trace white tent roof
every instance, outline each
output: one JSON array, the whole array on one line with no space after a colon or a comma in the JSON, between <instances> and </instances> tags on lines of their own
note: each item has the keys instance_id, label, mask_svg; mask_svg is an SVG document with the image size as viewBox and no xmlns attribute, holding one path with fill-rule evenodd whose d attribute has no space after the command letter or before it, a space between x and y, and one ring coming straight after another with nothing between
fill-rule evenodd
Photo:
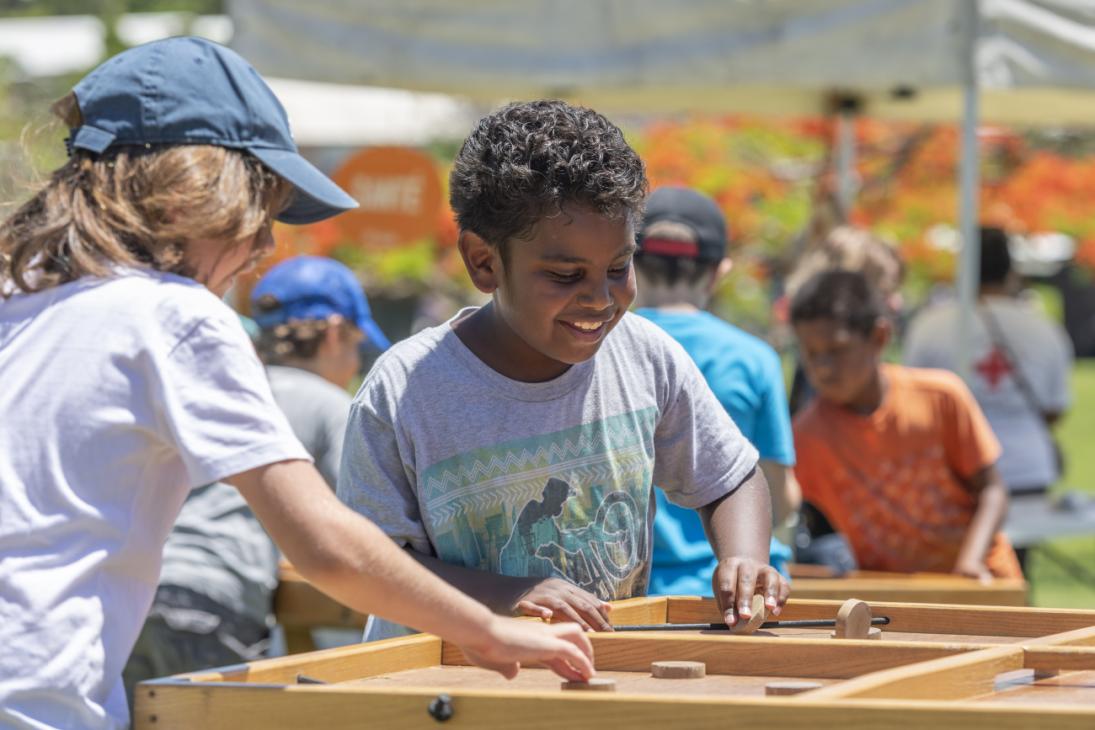
<instances>
[{"instance_id":1,"label":"white tent roof","mask_svg":"<svg viewBox=\"0 0 1095 730\"><path fill-rule=\"evenodd\" d=\"M962 46L960 14L966 0L551 0L452 2L448 0L309 0L229 0L236 27L233 45L262 71L277 76L457 93L491 101L512 97L561 96L607 109L638 111L708 110L810 115L825 111L833 92L854 92L863 100L863 112L874 116L956 120L961 114ZM982 119L1015 123L1091 123L1095 117L1095 9L1094 0L982 0L975 66L982 91Z\"/></svg>"},{"instance_id":2,"label":"white tent roof","mask_svg":"<svg viewBox=\"0 0 1095 730\"><path fill-rule=\"evenodd\" d=\"M266 78L288 112L297 143L304 146L360 146L389 144L420 145L436 139L463 138L478 115L471 103L442 94L419 93L406 90L309 82L296 79ZM7 57L22 75L31 79L56 76L89 69L102 59L105 52L103 23L95 15L0 19L0 57ZM179 13L125 14L118 23L118 34L125 44L134 45L187 32L227 44L232 37L233 23L227 16L190 16Z\"/></svg>"},{"instance_id":3,"label":"white tent roof","mask_svg":"<svg viewBox=\"0 0 1095 730\"><path fill-rule=\"evenodd\" d=\"M12 62L20 73L31 78L56 76L92 66L101 59L105 51L102 22L94 16L67 16L63 17L37 17L6 19L0 22L0 56Z\"/></svg>"},{"instance_id":4,"label":"white tent roof","mask_svg":"<svg viewBox=\"0 0 1095 730\"><path fill-rule=\"evenodd\" d=\"M447 95L384 88L309 82L290 79L268 78L268 83L286 108L296 143L303 146L324 146L422 145L437 139L461 139L467 135L480 113L473 104Z\"/></svg>"}]
</instances>

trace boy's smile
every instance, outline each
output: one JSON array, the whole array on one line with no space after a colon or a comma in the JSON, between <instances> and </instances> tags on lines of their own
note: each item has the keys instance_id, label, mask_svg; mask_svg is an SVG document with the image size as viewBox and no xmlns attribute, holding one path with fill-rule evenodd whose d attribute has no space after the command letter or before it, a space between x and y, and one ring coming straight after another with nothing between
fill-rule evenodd
<instances>
[{"instance_id":1,"label":"boy's smile","mask_svg":"<svg viewBox=\"0 0 1095 730\"><path fill-rule=\"evenodd\" d=\"M635 248L633 227L627 217L611 218L581 206L568 206L560 213L542 218L530 238L508 241L505 253L495 247L480 250L481 238L468 244L465 257L474 281L481 290L493 292L493 302L456 326L457 335L482 359L494 369L512 379L529 382L546 381L564 373L570 365L589 360L632 303L636 292L632 258Z\"/></svg>"}]
</instances>

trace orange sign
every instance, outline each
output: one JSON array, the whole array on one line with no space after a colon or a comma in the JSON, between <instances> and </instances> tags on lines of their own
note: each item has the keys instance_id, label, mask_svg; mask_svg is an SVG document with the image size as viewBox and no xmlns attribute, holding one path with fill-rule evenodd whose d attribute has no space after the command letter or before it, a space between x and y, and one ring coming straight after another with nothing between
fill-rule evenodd
<instances>
[{"instance_id":1,"label":"orange sign","mask_svg":"<svg viewBox=\"0 0 1095 730\"><path fill-rule=\"evenodd\" d=\"M357 241L367 248L386 248L412 242L434 234L441 203L441 183L437 166L431 157L414 149L398 147L375 147L366 149L347 160L331 177L359 202L360 207L332 219L340 229L344 238Z\"/></svg>"}]
</instances>

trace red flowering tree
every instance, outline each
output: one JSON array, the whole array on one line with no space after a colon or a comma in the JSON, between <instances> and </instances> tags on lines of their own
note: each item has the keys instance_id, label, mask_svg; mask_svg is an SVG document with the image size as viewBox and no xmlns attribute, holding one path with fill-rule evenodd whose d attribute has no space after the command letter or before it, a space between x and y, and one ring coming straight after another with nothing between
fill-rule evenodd
<instances>
[{"instance_id":1,"label":"red flowering tree","mask_svg":"<svg viewBox=\"0 0 1095 730\"><path fill-rule=\"evenodd\" d=\"M831 119L776 120L743 117L663 119L631 130L628 138L646 162L652 186L676 184L694 187L716 199L730 223L735 270L719 294L719 305L732 312L735 320L759 331L768 327L773 275L787 270L813 230L838 221L820 220L829 210L834 184L831 160L834 123ZM857 195L847 220L870 229L896 242L908 266L913 289L952 278L956 257L930 234L940 226L958 226L957 168L960 156L959 132L955 125L927 125L860 119L855 123ZM1095 217L1088 214L1090 191L1095 190L1095 157L1063 154L1036 137L1001 128L983 128L980 135L982 160L981 219L1021 233L1060 231L1077 239L1077 261L1095 269ZM337 226L322 223L299 228L279 225L277 260L298 253L334 255L365 274L372 291L405 294L442 289L457 297L471 294L455 245L457 230L450 210L443 204L432 236L400 248L376 251L339 238ZM448 160L438 157L438 171L447 195Z\"/></svg>"}]
</instances>

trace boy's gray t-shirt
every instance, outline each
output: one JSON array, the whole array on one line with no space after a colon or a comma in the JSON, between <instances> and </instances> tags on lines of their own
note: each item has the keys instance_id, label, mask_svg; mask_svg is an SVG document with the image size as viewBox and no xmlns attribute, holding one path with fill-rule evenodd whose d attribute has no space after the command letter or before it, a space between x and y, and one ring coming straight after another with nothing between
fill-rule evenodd
<instances>
[{"instance_id":1,"label":"boy's gray t-shirt","mask_svg":"<svg viewBox=\"0 0 1095 730\"><path fill-rule=\"evenodd\" d=\"M448 323L426 330L394 346L377 361L352 402L337 490L341 501L375 522L399 544L457 565L506 575L564 578L607 601L646 594L651 559L652 484L657 483L674 503L690 508L701 507L736 489L756 466L758 455L727 415L684 350L657 326L628 312L610 333L596 355L547 383L514 382L488 367L462 343ZM366 641L402 633L396 625L374 620L366 633Z\"/></svg>"}]
</instances>

